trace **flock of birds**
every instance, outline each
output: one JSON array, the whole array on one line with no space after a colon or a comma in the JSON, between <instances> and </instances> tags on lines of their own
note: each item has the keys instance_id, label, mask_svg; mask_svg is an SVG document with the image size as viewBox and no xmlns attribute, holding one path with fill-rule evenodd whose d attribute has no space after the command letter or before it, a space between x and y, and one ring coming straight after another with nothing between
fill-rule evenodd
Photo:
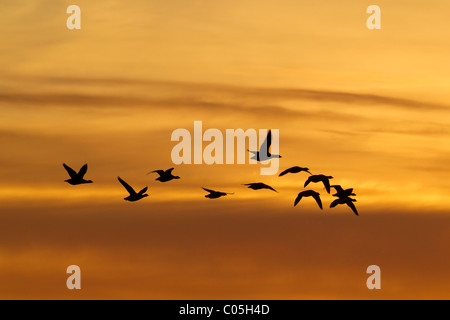
<instances>
[{"instance_id":1,"label":"flock of birds","mask_svg":"<svg viewBox=\"0 0 450 320\"><path fill-rule=\"evenodd\" d=\"M358 216L358 212L354 204L357 200L350 197L355 195L353 188L345 189L339 185L330 185L330 180L334 177L321 174L313 175L308 168L298 166L294 166L285 170L279 174L279 178L289 173L294 174L302 172L306 172L310 175L304 184L304 189L311 183L322 183L327 193L331 194L331 187L337 192L331 195L337 198L330 204L330 208L334 208L338 205L346 205ZM66 182L72 185L77 185L93 183L93 181L84 179L89 165L86 164L77 172L65 164L63 165L70 177ZM258 161L262 161L274 158L281 158L281 155L272 155L269 150L271 143L272 135L270 130L265 140L261 146L260 151L248 151L254 154L253 159ZM118 176L118 180L129 194L124 200L135 202L149 196L147 195L148 186L138 192L122 179ZM306 190L299 192L294 202L294 207L298 204L302 198L311 197L316 201L320 209L323 209L321 198L319 193L313 190ZM148 174L157 173L159 177L154 179L162 183L181 178L172 174L174 167L167 170L157 170L149 172ZM278 192L273 187L261 182L254 183L242 184L253 190L259 190L266 189ZM201 187L208 193L205 197L211 199L215 199L232 194Z\"/></svg>"}]
</instances>

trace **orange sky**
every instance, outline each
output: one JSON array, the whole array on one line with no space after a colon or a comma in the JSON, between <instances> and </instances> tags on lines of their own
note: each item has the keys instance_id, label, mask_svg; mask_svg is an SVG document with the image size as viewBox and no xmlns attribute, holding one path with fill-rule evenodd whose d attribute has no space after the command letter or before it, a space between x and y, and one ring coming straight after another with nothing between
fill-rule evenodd
<instances>
[{"instance_id":1,"label":"orange sky","mask_svg":"<svg viewBox=\"0 0 450 320\"><path fill-rule=\"evenodd\" d=\"M447 1L378 1L382 14L382 30L370 31L365 26L367 4L355 0L319 1L177 1L76 1L82 11L82 30L68 31L65 24L68 2L6 0L0 4L0 146L0 298L98 298L201 299L395 298L450 298L448 260L450 128L448 42L450 23L444 14L450 9ZM258 165L182 165L175 169L182 179L161 185L145 172L172 167L170 135L177 128L193 129L194 120L202 120L204 128L280 129L280 170L294 165L307 166L315 173L332 174L334 182L356 190L360 217L353 216L346 207L329 210L331 199L318 184L312 187L323 195L325 210L321 212L309 200L294 208L292 203L307 176L261 176ZM76 188L65 183L63 161L77 169L89 162L88 178L96 183ZM134 204L123 202L124 190L115 179L117 174L138 188L148 185L150 197ZM65 267L76 263L82 268L82 291L70 293L65 287ZM375 263L382 269L382 291L373 293L365 287L365 269ZM216 202L204 198L203 186L236 193ZM274 186L280 193L250 191L240 184L262 181Z\"/></svg>"}]
</instances>

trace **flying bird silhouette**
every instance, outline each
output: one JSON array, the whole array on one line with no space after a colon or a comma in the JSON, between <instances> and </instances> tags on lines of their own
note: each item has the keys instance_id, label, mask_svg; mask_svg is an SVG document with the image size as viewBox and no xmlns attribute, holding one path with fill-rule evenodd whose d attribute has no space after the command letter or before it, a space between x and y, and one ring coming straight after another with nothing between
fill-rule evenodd
<instances>
[{"instance_id":1,"label":"flying bird silhouette","mask_svg":"<svg viewBox=\"0 0 450 320\"><path fill-rule=\"evenodd\" d=\"M260 151L253 151L247 150L251 153L253 153L253 157L250 159L258 161L263 161L268 160L272 158L281 158L281 156L279 155L275 155L271 154L269 150L272 142L272 134L270 129L269 131L266 138L262 144L260 148Z\"/></svg>"},{"instance_id":2,"label":"flying bird silhouette","mask_svg":"<svg viewBox=\"0 0 450 320\"><path fill-rule=\"evenodd\" d=\"M157 170L149 172L147 175L153 173L158 173L159 175L159 177L155 179L161 182L166 182L170 181L174 179L180 179L180 177L179 176L175 176L171 173L174 169L175 168L171 168L167 170Z\"/></svg>"},{"instance_id":3,"label":"flying bird silhouette","mask_svg":"<svg viewBox=\"0 0 450 320\"><path fill-rule=\"evenodd\" d=\"M356 202L356 200L349 197L340 197L332 202L330 206L330 208L332 208L340 204L345 204L349 207L350 207L353 212L358 216L359 216L358 212L353 202Z\"/></svg>"},{"instance_id":4,"label":"flying bird silhouette","mask_svg":"<svg viewBox=\"0 0 450 320\"><path fill-rule=\"evenodd\" d=\"M330 193L330 184L329 179L331 179L334 177L330 176L326 176L322 174L318 175L312 175L309 177L308 178L304 185L305 188L310 182L316 183L321 182L324 184L324 185L326 189L327 193Z\"/></svg>"},{"instance_id":5,"label":"flying bird silhouette","mask_svg":"<svg viewBox=\"0 0 450 320\"><path fill-rule=\"evenodd\" d=\"M335 189L336 191L336 192L333 196L341 198L343 197L356 196L355 192L354 194L353 192L353 188L347 189L344 190L341 185L332 185L331 187Z\"/></svg>"},{"instance_id":6,"label":"flying bird silhouette","mask_svg":"<svg viewBox=\"0 0 450 320\"><path fill-rule=\"evenodd\" d=\"M275 189L268 185L260 182L256 183L243 184L244 186L248 186L248 188L255 190L265 189L269 189L274 191L277 192L279 192L275 190Z\"/></svg>"},{"instance_id":7,"label":"flying bird silhouette","mask_svg":"<svg viewBox=\"0 0 450 320\"><path fill-rule=\"evenodd\" d=\"M279 174L279 177L286 175L288 173L293 173L306 172L312 175L309 170L309 168L299 167L300 166L296 166L289 168L285 170Z\"/></svg>"},{"instance_id":8,"label":"flying bird silhouette","mask_svg":"<svg viewBox=\"0 0 450 320\"><path fill-rule=\"evenodd\" d=\"M63 164L64 167L68 173L71 178L64 181L72 185L76 185L93 183L93 181L91 180L85 180L84 177L87 171L88 167L87 163L82 167L78 173L76 172L71 168L65 164Z\"/></svg>"},{"instance_id":9,"label":"flying bird silhouette","mask_svg":"<svg viewBox=\"0 0 450 320\"><path fill-rule=\"evenodd\" d=\"M207 198L212 199L220 198L220 197L232 194L234 193L227 193L213 190L202 187L202 189L210 193L204 196Z\"/></svg>"},{"instance_id":10,"label":"flying bird silhouette","mask_svg":"<svg viewBox=\"0 0 450 320\"><path fill-rule=\"evenodd\" d=\"M322 208L323 210L322 204L319 193L312 190L307 190L300 192L295 200L294 205L295 207L303 197L313 197L317 203L321 210Z\"/></svg>"},{"instance_id":11,"label":"flying bird silhouette","mask_svg":"<svg viewBox=\"0 0 450 320\"><path fill-rule=\"evenodd\" d=\"M130 195L123 199L132 202L134 202L140 200L145 197L148 197L148 194L144 193L148 190L148 187L146 187L137 193L136 192L131 186L119 177L118 178L119 182L122 184L129 193Z\"/></svg>"}]
</instances>

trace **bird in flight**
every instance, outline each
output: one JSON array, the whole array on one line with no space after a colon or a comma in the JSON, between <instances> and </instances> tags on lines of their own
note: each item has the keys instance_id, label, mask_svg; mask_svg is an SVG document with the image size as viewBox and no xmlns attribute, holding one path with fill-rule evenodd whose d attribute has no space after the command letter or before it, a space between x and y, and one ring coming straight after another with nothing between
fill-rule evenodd
<instances>
[{"instance_id":1,"label":"bird in flight","mask_svg":"<svg viewBox=\"0 0 450 320\"><path fill-rule=\"evenodd\" d=\"M266 138L262 144L260 148L260 151L252 151L248 150L249 152L253 154L252 160L261 161L270 160L268 159L275 158L281 158L281 156L279 155L275 155L270 153L269 149L271 145L272 141L272 134L270 129L269 131Z\"/></svg>"},{"instance_id":2,"label":"bird in flight","mask_svg":"<svg viewBox=\"0 0 450 320\"><path fill-rule=\"evenodd\" d=\"M312 175L309 170L309 168L299 167L300 166L296 166L289 168L285 170L279 174L279 177L283 176L289 173L293 173L306 172Z\"/></svg>"},{"instance_id":3,"label":"bird in flight","mask_svg":"<svg viewBox=\"0 0 450 320\"><path fill-rule=\"evenodd\" d=\"M359 216L358 212L353 202L355 202L358 200L354 199L353 199L347 196L348 197L340 197L332 202L330 206L330 208L332 208L340 204L345 204L351 208L354 213L358 216Z\"/></svg>"},{"instance_id":4,"label":"bird in flight","mask_svg":"<svg viewBox=\"0 0 450 320\"><path fill-rule=\"evenodd\" d=\"M248 188L255 190L265 189L269 189L274 191L277 192L279 192L275 190L275 189L268 185L260 182L256 183L252 183L246 184L242 184L249 187Z\"/></svg>"},{"instance_id":5,"label":"bird in flight","mask_svg":"<svg viewBox=\"0 0 450 320\"><path fill-rule=\"evenodd\" d=\"M303 197L313 197L317 203L321 210L322 208L323 210L322 204L319 193L312 190L307 190L300 192L295 200L294 205L295 207Z\"/></svg>"},{"instance_id":6,"label":"bird in flight","mask_svg":"<svg viewBox=\"0 0 450 320\"><path fill-rule=\"evenodd\" d=\"M356 196L355 192L354 194L353 192L353 188L347 189L344 190L341 185L332 185L331 187L335 189L336 191L336 192L333 196L341 198L343 197Z\"/></svg>"},{"instance_id":7,"label":"bird in flight","mask_svg":"<svg viewBox=\"0 0 450 320\"><path fill-rule=\"evenodd\" d=\"M171 173L174 169L175 168L171 168L167 170L156 170L148 173L148 174L153 173L158 173L159 175L159 177L155 179L161 182L166 182L170 181L174 179L180 179L180 177L179 176L175 176Z\"/></svg>"},{"instance_id":8,"label":"bird in flight","mask_svg":"<svg viewBox=\"0 0 450 320\"><path fill-rule=\"evenodd\" d=\"M204 196L207 198L212 199L220 198L220 197L232 194L234 193L227 193L213 190L202 187L202 189L210 193Z\"/></svg>"},{"instance_id":9,"label":"bird in flight","mask_svg":"<svg viewBox=\"0 0 450 320\"><path fill-rule=\"evenodd\" d=\"M334 177L330 176L326 176L322 174L318 175L312 175L309 177L308 178L304 185L305 188L310 182L319 183L317 182L322 182L324 185L326 189L327 193L330 193L330 184L329 179L331 179Z\"/></svg>"},{"instance_id":10,"label":"bird in flight","mask_svg":"<svg viewBox=\"0 0 450 320\"><path fill-rule=\"evenodd\" d=\"M72 185L76 185L93 183L93 181L91 180L85 180L84 177L87 171L88 167L87 163L82 167L78 173L71 168L65 164L63 164L64 167L70 176L70 179L64 181Z\"/></svg>"},{"instance_id":11,"label":"bird in flight","mask_svg":"<svg viewBox=\"0 0 450 320\"><path fill-rule=\"evenodd\" d=\"M119 177L118 178L119 182L122 184L129 193L130 195L123 199L132 202L134 202L140 200L145 197L148 197L148 193L147 195L146 192L148 189L148 187L146 187L137 193L136 192L131 186Z\"/></svg>"}]
</instances>

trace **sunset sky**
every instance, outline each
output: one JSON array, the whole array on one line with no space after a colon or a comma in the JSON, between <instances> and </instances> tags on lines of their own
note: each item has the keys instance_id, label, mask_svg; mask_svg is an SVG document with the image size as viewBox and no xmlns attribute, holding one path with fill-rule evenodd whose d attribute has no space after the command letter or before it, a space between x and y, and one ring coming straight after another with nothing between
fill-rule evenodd
<instances>
[{"instance_id":1,"label":"sunset sky","mask_svg":"<svg viewBox=\"0 0 450 320\"><path fill-rule=\"evenodd\" d=\"M99 1L1 0L0 5L0 279L0 299L416 299L421 298L450 299L450 62L450 25L448 0L407 0L366 2L358 0L235 0ZM280 129L280 171L296 164L335 178L331 182L355 189L359 218L345 206L329 209L332 198L319 183L307 186L321 193L325 210L321 211L310 197L294 208L292 204L308 175L260 176L260 165L173 165L171 133L179 127L192 131L196 120L203 122L204 129ZM85 163L90 164L86 178L94 180L92 185L72 186L63 181L68 178L62 162L78 170ZM150 196L137 203L125 203L126 191L116 180L118 175L138 189L148 186ZM75 264L82 268L82 291L66 289L66 267ZM366 268L373 264L381 266L382 291L369 291L366 286ZM81 7L82 30L68 30L66 8L73 3ZM366 8L373 3L381 7L382 30L368 30ZM146 172L174 167L181 179L162 184ZM236 193L217 200L204 199L203 187ZM262 181L280 192L247 190L242 184Z\"/></svg>"}]
</instances>

